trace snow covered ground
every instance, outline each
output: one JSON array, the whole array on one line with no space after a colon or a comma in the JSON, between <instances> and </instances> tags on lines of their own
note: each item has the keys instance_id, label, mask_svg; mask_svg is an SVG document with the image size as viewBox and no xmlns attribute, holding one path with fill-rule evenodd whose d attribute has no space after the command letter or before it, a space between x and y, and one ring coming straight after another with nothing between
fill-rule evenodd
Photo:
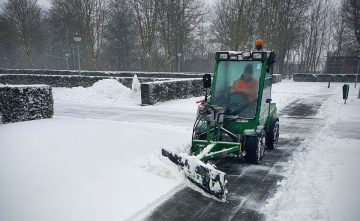
<instances>
[{"instance_id":1,"label":"snow covered ground","mask_svg":"<svg viewBox=\"0 0 360 221\"><path fill-rule=\"evenodd\" d=\"M176 151L186 149L190 141L192 127L197 107L195 98L165 102L153 106L141 107L138 94L111 80L99 82L91 88L54 88L55 108L55 115L52 119L0 125L0 220L110 220L139 219L183 185L182 179L167 160L160 157L161 146ZM279 184L279 191L274 198L269 201L264 211L274 220L297 219L301 220L334 218L341 217L340 210L348 211L359 204L359 193L356 188L360 186L355 171L359 165L356 161L360 147L358 134L360 119L351 117L359 112L359 100L354 98L355 93L353 88L347 105L342 105L340 84L334 85L329 89L325 83L297 83L289 81L274 85L273 98L280 109L296 99L319 94L331 94L321 109L327 126L321 130L316 138L303 147L305 151L297 151L287 173L288 179ZM332 200L342 204L328 203ZM352 200L352 204L347 203L348 198ZM350 213L346 220L354 216ZM346 147L341 146L345 141Z\"/></svg>"},{"instance_id":2,"label":"snow covered ground","mask_svg":"<svg viewBox=\"0 0 360 221\"><path fill-rule=\"evenodd\" d=\"M357 99L358 89L354 89L351 84L349 99L345 106L342 97L341 84L337 84L330 89L335 93L324 102L317 116L324 121L324 125L313 137L313 139L307 140L297 152L293 155L293 159L290 163L289 169L286 173L289 178L279 183L278 191L273 198L269 200L264 210L268 215L268 220L348 220L360 220L360 178L358 174L360 151L360 99Z\"/></svg>"}]
</instances>

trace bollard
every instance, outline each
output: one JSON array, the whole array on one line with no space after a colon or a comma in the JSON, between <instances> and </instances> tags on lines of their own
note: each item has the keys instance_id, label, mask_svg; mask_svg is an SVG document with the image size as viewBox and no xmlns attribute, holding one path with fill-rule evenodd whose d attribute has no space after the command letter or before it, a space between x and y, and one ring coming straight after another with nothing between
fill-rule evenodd
<instances>
[{"instance_id":1,"label":"bollard","mask_svg":"<svg viewBox=\"0 0 360 221\"><path fill-rule=\"evenodd\" d=\"M328 88L330 88L330 85L331 81L329 81L328 84Z\"/></svg>"},{"instance_id":2,"label":"bollard","mask_svg":"<svg viewBox=\"0 0 360 221\"><path fill-rule=\"evenodd\" d=\"M343 88L343 99L345 100L344 103L345 105L346 103L347 98L348 100L349 88L349 84L344 84L342 90Z\"/></svg>"},{"instance_id":3,"label":"bollard","mask_svg":"<svg viewBox=\"0 0 360 221\"><path fill-rule=\"evenodd\" d=\"M359 87L358 99L360 99L360 89Z\"/></svg>"}]
</instances>

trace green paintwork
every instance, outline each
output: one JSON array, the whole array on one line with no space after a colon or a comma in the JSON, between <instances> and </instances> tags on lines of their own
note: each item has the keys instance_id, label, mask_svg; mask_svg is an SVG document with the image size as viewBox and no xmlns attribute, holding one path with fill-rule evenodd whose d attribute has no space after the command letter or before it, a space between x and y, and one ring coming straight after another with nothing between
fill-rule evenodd
<instances>
[{"instance_id":1,"label":"green paintwork","mask_svg":"<svg viewBox=\"0 0 360 221\"><path fill-rule=\"evenodd\" d=\"M243 136L254 136L256 130L259 125L264 126L266 130L269 126L270 118L277 115L277 110L275 102L268 104L263 102L263 94L265 90L271 96L272 73L266 73L268 60L267 56L262 56L261 65L261 75L259 81L259 88L257 104L257 109L255 117L252 119L230 119L225 117L223 125L232 133ZM207 128L207 140L193 140L191 149L194 155L198 155L207 145L212 144L214 145L210 152L200 159L205 162L211 159L222 157L229 154L234 154L239 155L243 152L241 143L217 141L211 141L214 140L219 140L221 131L217 130L214 138L213 132L209 133L211 129ZM211 97L210 98L209 104L213 104L213 99L215 96L215 91L218 65L220 61L216 59L214 67L214 72L212 85L210 93ZM244 61L236 61L240 63ZM258 60L253 62L260 62Z\"/></svg>"}]
</instances>

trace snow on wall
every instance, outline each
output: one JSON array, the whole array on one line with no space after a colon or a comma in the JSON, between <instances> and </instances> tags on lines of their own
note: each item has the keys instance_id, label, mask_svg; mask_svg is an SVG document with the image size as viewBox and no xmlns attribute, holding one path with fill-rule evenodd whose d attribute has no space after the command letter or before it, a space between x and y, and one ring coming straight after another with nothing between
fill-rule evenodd
<instances>
[{"instance_id":1,"label":"snow on wall","mask_svg":"<svg viewBox=\"0 0 360 221\"><path fill-rule=\"evenodd\" d=\"M356 75L354 74L318 74L300 73L294 73L293 76L294 81L301 82L329 82L327 81L336 82L355 82L356 78ZM360 82L360 76L358 79L358 82Z\"/></svg>"},{"instance_id":2,"label":"snow on wall","mask_svg":"<svg viewBox=\"0 0 360 221\"><path fill-rule=\"evenodd\" d=\"M162 81L143 83L141 85L141 99L142 105L152 105L158 102L160 102L177 99L182 99L191 97L196 96L200 96L205 94L205 90L202 84L202 79L182 79L180 80L172 80Z\"/></svg>"},{"instance_id":3,"label":"snow on wall","mask_svg":"<svg viewBox=\"0 0 360 221\"><path fill-rule=\"evenodd\" d=\"M14 85L21 84L44 84L49 85L53 87L77 87L79 86L84 87L88 87L92 86L96 82L105 79L115 79L119 81L119 82L127 87L131 88L132 82L133 77L126 77L122 78L118 77L100 76L90 76L68 75L45 75L15 74L0 74L0 83L5 84L16 84ZM155 81L155 78L139 78L139 82L148 82Z\"/></svg>"},{"instance_id":4,"label":"snow on wall","mask_svg":"<svg viewBox=\"0 0 360 221\"><path fill-rule=\"evenodd\" d=\"M118 77L133 77L135 73L138 77L161 78L201 78L204 73L188 72L184 73L170 72L151 72L129 71L81 71L81 75L86 76L95 76ZM57 70L35 69L0 69L0 74L18 74L41 75L78 75L78 71L74 70Z\"/></svg>"},{"instance_id":5,"label":"snow on wall","mask_svg":"<svg viewBox=\"0 0 360 221\"><path fill-rule=\"evenodd\" d=\"M5 85L0 87L0 109L1 121L4 123L18 122L23 121L39 119L50 118L52 117L54 111L53 104L52 87L45 85Z\"/></svg>"}]
</instances>

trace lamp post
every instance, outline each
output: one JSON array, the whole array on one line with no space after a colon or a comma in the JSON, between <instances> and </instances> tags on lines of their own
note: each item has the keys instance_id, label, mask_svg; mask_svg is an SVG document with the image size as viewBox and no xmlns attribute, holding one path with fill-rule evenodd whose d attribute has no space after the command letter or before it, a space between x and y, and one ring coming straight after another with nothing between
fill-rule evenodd
<instances>
[{"instance_id":1,"label":"lamp post","mask_svg":"<svg viewBox=\"0 0 360 221\"><path fill-rule=\"evenodd\" d=\"M178 59L178 73L180 73L180 64L182 53L178 52L180 53L177 53Z\"/></svg>"},{"instance_id":2,"label":"lamp post","mask_svg":"<svg viewBox=\"0 0 360 221\"><path fill-rule=\"evenodd\" d=\"M78 61L79 76L80 74L81 76L81 72L80 59L80 45L81 37L77 36L76 37L75 35L74 40L77 44Z\"/></svg>"},{"instance_id":3,"label":"lamp post","mask_svg":"<svg viewBox=\"0 0 360 221\"><path fill-rule=\"evenodd\" d=\"M69 66L68 59L70 55L69 53L65 53L66 66L66 70L69 70Z\"/></svg>"}]
</instances>

